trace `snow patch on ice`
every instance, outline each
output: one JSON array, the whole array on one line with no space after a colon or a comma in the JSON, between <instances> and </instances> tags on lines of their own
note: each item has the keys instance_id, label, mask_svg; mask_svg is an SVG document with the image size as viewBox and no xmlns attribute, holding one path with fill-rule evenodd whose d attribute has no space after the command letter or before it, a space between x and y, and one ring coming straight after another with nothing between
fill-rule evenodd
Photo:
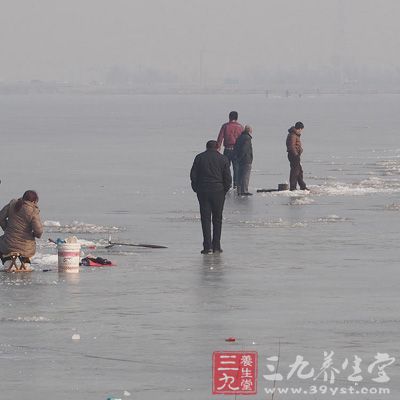
<instances>
[{"instance_id":1,"label":"snow patch on ice","mask_svg":"<svg viewBox=\"0 0 400 400\"><path fill-rule=\"evenodd\" d=\"M290 203L290 205L306 205L314 203L314 201L312 198L308 197L300 197L298 198L291 198Z\"/></svg>"},{"instance_id":2,"label":"snow patch on ice","mask_svg":"<svg viewBox=\"0 0 400 400\"><path fill-rule=\"evenodd\" d=\"M50 322L51 320L45 317L41 316L27 316L23 317L21 316L17 316L19 317L9 318L2 318L0 321L5 322Z\"/></svg>"},{"instance_id":3,"label":"snow patch on ice","mask_svg":"<svg viewBox=\"0 0 400 400\"><path fill-rule=\"evenodd\" d=\"M307 227L311 224L322 223L332 223L347 222L351 221L350 219L336 215L332 214L327 216L309 220L303 220L295 222L286 220L280 218L273 220L244 220L238 222L252 228L303 228ZM235 221L228 221L226 222L235 224Z\"/></svg>"},{"instance_id":4,"label":"snow patch on ice","mask_svg":"<svg viewBox=\"0 0 400 400\"><path fill-rule=\"evenodd\" d=\"M330 223L343 222L349 221L349 219L343 217L339 217L339 216L332 214L334 215L329 215L325 217L318 218L317 221L318 222Z\"/></svg>"},{"instance_id":5,"label":"snow patch on ice","mask_svg":"<svg viewBox=\"0 0 400 400\"><path fill-rule=\"evenodd\" d=\"M350 183L350 184L338 182L324 186L320 186L312 192L319 195L327 195L336 196L340 195L351 196L361 196L370 194L389 193L393 193L400 192L400 182L396 180L389 180L374 176L357 183Z\"/></svg>"},{"instance_id":6,"label":"snow patch on ice","mask_svg":"<svg viewBox=\"0 0 400 400\"><path fill-rule=\"evenodd\" d=\"M58 263L58 255L37 253L36 254L32 259L32 266L34 267L41 266L57 265Z\"/></svg>"},{"instance_id":7,"label":"snow patch on ice","mask_svg":"<svg viewBox=\"0 0 400 400\"><path fill-rule=\"evenodd\" d=\"M253 221L247 220L243 221L239 221L239 223L246 225L253 228L288 228L303 227L307 226L307 223L302 221L293 223L286 220L281 219L283 218L279 218L275 220L257 220Z\"/></svg>"},{"instance_id":8,"label":"snow patch on ice","mask_svg":"<svg viewBox=\"0 0 400 400\"><path fill-rule=\"evenodd\" d=\"M385 208L386 210L395 211L400 211L400 204L397 204L393 203L391 204L386 206Z\"/></svg>"},{"instance_id":9,"label":"snow patch on ice","mask_svg":"<svg viewBox=\"0 0 400 400\"><path fill-rule=\"evenodd\" d=\"M397 159L382 160L377 162L376 165L377 167L381 172L384 176L391 176L400 175L400 162L399 158L395 158Z\"/></svg>"},{"instance_id":10,"label":"snow patch on ice","mask_svg":"<svg viewBox=\"0 0 400 400\"><path fill-rule=\"evenodd\" d=\"M74 221L70 224L63 225L57 221L46 221L49 223L45 226L47 232L62 233L71 233L75 234L80 233L88 233L92 234L93 233L97 234L102 233L107 233L109 234L122 231L120 227L113 226L109 226L97 225L78 221Z\"/></svg>"},{"instance_id":11,"label":"snow patch on ice","mask_svg":"<svg viewBox=\"0 0 400 400\"><path fill-rule=\"evenodd\" d=\"M61 225L62 224L58 221L47 220L43 222L43 226L46 227L60 227Z\"/></svg>"}]
</instances>

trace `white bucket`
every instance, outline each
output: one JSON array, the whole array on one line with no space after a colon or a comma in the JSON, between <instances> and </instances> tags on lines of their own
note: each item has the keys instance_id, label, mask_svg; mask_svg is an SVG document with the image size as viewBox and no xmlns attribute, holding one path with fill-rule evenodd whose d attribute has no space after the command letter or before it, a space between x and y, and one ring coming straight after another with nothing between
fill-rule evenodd
<instances>
[{"instance_id":1,"label":"white bucket","mask_svg":"<svg viewBox=\"0 0 400 400\"><path fill-rule=\"evenodd\" d=\"M58 245L58 272L75 273L79 273L80 251L80 243L63 243Z\"/></svg>"}]
</instances>

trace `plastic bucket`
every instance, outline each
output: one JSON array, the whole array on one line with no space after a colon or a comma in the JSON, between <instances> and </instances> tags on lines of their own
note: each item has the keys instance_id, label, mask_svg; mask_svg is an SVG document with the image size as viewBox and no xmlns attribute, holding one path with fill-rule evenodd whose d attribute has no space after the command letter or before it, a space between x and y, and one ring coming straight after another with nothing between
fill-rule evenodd
<instances>
[{"instance_id":1,"label":"plastic bucket","mask_svg":"<svg viewBox=\"0 0 400 400\"><path fill-rule=\"evenodd\" d=\"M58 272L75 273L79 273L80 251L80 244L76 243L63 243L58 245Z\"/></svg>"}]
</instances>

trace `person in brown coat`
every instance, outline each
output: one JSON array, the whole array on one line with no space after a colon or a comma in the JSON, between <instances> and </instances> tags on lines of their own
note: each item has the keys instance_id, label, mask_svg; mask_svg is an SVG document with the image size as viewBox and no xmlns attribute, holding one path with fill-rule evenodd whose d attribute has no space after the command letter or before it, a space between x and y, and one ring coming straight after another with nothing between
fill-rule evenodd
<instances>
[{"instance_id":1,"label":"person in brown coat","mask_svg":"<svg viewBox=\"0 0 400 400\"><path fill-rule=\"evenodd\" d=\"M21 198L11 200L0 212L0 225L4 232L0 239L0 251L3 262L5 262L4 257L11 253L18 253L21 257L25 258L24 262L29 262L29 258L35 254L36 250L35 238L40 238L43 233L43 226L40 217L40 211L37 205L39 199L37 193L32 190L27 190Z\"/></svg>"},{"instance_id":2,"label":"person in brown coat","mask_svg":"<svg viewBox=\"0 0 400 400\"><path fill-rule=\"evenodd\" d=\"M288 134L286 142L288 157L290 164L290 191L296 190L297 184L298 183L301 190L308 190L305 183L303 179L303 170L301 164L301 155L303 150L300 137L303 129L304 129L304 124L299 121L295 125L288 129Z\"/></svg>"}]
</instances>

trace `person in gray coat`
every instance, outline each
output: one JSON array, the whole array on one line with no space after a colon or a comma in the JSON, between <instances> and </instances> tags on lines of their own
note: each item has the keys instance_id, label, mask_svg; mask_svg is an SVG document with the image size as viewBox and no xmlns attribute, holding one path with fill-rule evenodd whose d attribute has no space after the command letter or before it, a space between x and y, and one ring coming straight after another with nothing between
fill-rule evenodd
<instances>
[{"instance_id":1,"label":"person in gray coat","mask_svg":"<svg viewBox=\"0 0 400 400\"><path fill-rule=\"evenodd\" d=\"M248 189L253 160L252 137L252 129L250 125L246 125L242 133L237 140L234 149L234 155L238 164L238 195L243 196L247 196L252 195Z\"/></svg>"},{"instance_id":2,"label":"person in gray coat","mask_svg":"<svg viewBox=\"0 0 400 400\"><path fill-rule=\"evenodd\" d=\"M37 193L32 190L27 190L21 198L12 200L0 210L0 225L4 232L0 239L0 251L3 264L7 255L11 253L17 253L24 259L23 263L30 263L29 258L35 254L36 250L36 245L35 238L40 238L43 233L43 226L40 217L40 211L37 205L39 199Z\"/></svg>"}]
</instances>

